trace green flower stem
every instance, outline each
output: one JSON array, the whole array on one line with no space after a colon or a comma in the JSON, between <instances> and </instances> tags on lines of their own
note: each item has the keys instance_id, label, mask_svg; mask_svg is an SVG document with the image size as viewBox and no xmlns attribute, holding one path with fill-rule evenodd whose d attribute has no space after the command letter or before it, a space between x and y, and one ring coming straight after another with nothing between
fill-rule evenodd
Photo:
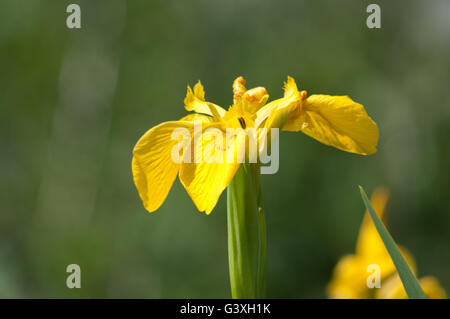
<instances>
[{"instance_id":1,"label":"green flower stem","mask_svg":"<svg viewBox=\"0 0 450 319\"><path fill-rule=\"evenodd\" d=\"M266 260L266 226L264 212L262 204L262 197L260 183L260 168L258 164L242 164L228 188L227 194L228 198L227 204L228 226L228 245L230 278L232 297L248 299L255 298L264 298L265 294Z\"/></svg>"}]
</instances>

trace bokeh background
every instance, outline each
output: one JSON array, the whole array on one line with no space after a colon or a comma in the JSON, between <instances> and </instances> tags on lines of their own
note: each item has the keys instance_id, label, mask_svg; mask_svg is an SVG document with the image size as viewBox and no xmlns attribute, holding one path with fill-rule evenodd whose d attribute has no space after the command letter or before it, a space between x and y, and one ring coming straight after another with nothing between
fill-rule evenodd
<instances>
[{"instance_id":1,"label":"bokeh background","mask_svg":"<svg viewBox=\"0 0 450 319\"><path fill-rule=\"evenodd\" d=\"M435 275L450 292L450 104L449 100L450 78L450 2L446 0L425 1L232 1L56 0L1 0L0 11L0 297L193 298L229 298L225 193L210 217L198 212L177 179L164 205L153 215L144 211L131 177L131 151L138 138L153 125L184 116L183 101L187 86L201 79L208 99L226 107L232 102L231 83L236 76L246 76L248 87L265 86L273 99L282 96L282 84L288 74L310 93L349 95L364 105L380 129L379 153L368 157L348 154L321 144L300 133L281 133L279 173L262 177L268 229L268 298L325 298L325 288L334 265L342 255L353 252L364 210L357 186L362 184L369 193L380 184L390 188L392 196L388 206L389 228L397 242L408 248L417 260L420 275ZM382 29L366 28L366 6L374 2L382 7ZM81 5L82 29L66 28L66 7L71 2ZM74 263L81 265L82 289L66 288L66 265Z\"/></svg>"}]
</instances>

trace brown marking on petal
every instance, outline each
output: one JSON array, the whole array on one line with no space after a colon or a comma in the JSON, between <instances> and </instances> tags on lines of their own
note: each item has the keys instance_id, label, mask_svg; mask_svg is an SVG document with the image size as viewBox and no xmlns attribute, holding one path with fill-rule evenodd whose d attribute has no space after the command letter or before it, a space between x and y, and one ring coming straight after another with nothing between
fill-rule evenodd
<instances>
[{"instance_id":1,"label":"brown marking on petal","mask_svg":"<svg viewBox=\"0 0 450 319\"><path fill-rule=\"evenodd\" d=\"M242 129L246 129L246 125L245 121L243 117L239 117L238 120L242 128Z\"/></svg>"}]
</instances>

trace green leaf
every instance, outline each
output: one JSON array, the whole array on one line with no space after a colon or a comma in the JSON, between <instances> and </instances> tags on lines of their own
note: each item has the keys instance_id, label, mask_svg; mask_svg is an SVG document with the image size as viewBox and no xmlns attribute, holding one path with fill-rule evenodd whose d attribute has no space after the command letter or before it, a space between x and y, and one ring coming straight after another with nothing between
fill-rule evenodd
<instances>
[{"instance_id":1,"label":"green leaf","mask_svg":"<svg viewBox=\"0 0 450 319\"><path fill-rule=\"evenodd\" d=\"M373 208L363 188L359 186L362 198L372 220L393 262L396 268L408 297L411 299L425 299L427 298L423 291L414 274L409 267L406 261L392 237L382 222Z\"/></svg>"}]
</instances>

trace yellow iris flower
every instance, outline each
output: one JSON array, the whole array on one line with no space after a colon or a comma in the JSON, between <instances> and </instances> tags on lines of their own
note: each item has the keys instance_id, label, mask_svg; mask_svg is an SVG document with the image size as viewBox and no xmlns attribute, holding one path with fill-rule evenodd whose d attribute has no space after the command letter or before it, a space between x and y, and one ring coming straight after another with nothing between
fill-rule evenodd
<instances>
[{"instance_id":1,"label":"yellow iris flower","mask_svg":"<svg viewBox=\"0 0 450 319\"><path fill-rule=\"evenodd\" d=\"M356 253L342 257L334 269L332 278L327 288L327 293L330 298L350 299L364 299L368 298L385 299L405 299L407 296L393 263L367 211L361 226L356 246ZM444 289L440 285L436 278L429 276L419 279L419 283L427 297L433 299L437 299L446 298L446 294ZM373 194L371 200L372 206L384 223L386 218L385 210L389 196L388 190L382 188L377 188ZM378 265L380 270L381 288L368 288L367 283L367 279L372 273L367 271L368 266L373 264ZM405 248L399 247L413 272L416 273L415 261L409 252Z\"/></svg>"},{"instance_id":2,"label":"yellow iris flower","mask_svg":"<svg viewBox=\"0 0 450 319\"><path fill-rule=\"evenodd\" d=\"M205 138L204 133L207 128L216 128L226 141L227 145L213 155L229 159L230 153L236 160L237 154L244 153L246 157L252 156L247 146L248 138L242 138L248 129L263 129L267 132L274 128L290 131L300 131L321 142L345 151L365 155L375 153L378 140L378 129L376 124L367 114L362 105L355 102L347 96L314 95L308 96L306 91L299 91L293 78L289 77L285 84L283 97L266 104L269 96L265 88L258 87L247 90L245 86L245 80L239 76L233 83L234 103L226 110L215 104L206 101L203 87L199 81L193 89L189 87L184 102L186 110L195 112L177 121L164 122L152 128L143 135L137 143L133 151L132 169L134 181L144 205L149 212L157 210L163 203L177 175L198 209L209 214L215 206L221 194L232 180L240 164L237 160L233 161L211 162L204 159L199 162L186 161L176 162L172 161L172 151L180 141L172 138L173 131L179 128L185 129L192 133L192 139L202 138L202 142L194 150L194 154L209 152L214 145L210 138ZM245 132L231 138L226 136L225 131L229 128L240 128ZM202 134L196 134L193 129L196 122L202 122ZM263 140L270 132L256 136L260 148Z\"/></svg>"}]
</instances>

